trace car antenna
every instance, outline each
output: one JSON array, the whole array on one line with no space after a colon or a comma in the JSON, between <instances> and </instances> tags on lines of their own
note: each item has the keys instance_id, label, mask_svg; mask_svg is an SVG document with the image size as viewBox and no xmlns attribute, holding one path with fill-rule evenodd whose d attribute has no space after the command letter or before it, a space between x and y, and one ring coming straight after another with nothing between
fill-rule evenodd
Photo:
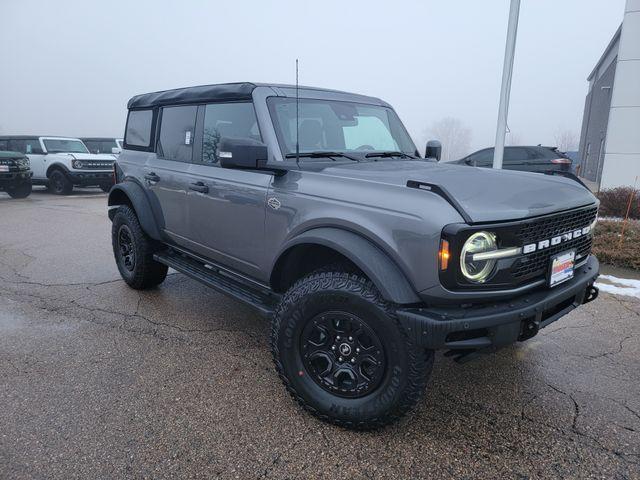
<instances>
[{"instance_id":1,"label":"car antenna","mask_svg":"<svg viewBox=\"0 0 640 480\"><path fill-rule=\"evenodd\" d=\"M299 96L298 89L299 91L298 78L298 59L296 59L296 83L295 87L296 97L296 164L299 169Z\"/></svg>"}]
</instances>

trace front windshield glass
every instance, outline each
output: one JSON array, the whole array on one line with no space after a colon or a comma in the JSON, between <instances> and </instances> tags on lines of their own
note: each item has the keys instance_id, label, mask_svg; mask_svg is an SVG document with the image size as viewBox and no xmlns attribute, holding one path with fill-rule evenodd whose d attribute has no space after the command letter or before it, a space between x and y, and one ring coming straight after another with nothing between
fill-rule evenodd
<instances>
[{"instance_id":1,"label":"front windshield glass","mask_svg":"<svg viewBox=\"0 0 640 480\"><path fill-rule=\"evenodd\" d=\"M401 122L393 110L382 106L336 101L308 99L299 99L298 136L300 154L314 152L339 152L364 156L373 152L401 152L407 155L415 155L416 148ZM272 97L267 100L282 152L284 156L295 154L296 148L296 102L294 98Z\"/></svg>"},{"instance_id":2,"label":"front windshield glass","mask_svg":"<svg viewBox=\"0 0 640 480\"><path fill-rule=\"evenodd\" d=\"M73 139L44 139L43 141L46 149L48 153L89 153L86 147L82 141Z\"/></svg>"}]
</instances>

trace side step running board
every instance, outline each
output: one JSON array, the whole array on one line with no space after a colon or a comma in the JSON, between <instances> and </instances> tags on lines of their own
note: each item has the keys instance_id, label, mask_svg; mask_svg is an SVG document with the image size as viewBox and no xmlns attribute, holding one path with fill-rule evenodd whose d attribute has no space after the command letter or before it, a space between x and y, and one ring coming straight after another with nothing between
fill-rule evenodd
<instances>
[{"instance_id":1,"label":"side step running board","mask_svg":"<svg viewBox=\"0 0 640 480\"><path fill-rule=\"evenodd\" d=\"M153 259L220 292L243 302L255 308L258 312L267 317L271 316L281 297L279 294L265 289L253 288L242 282L234 279L231 275L213 265L205 264L184 254L171 250L155 253Z\"/></svg>"}]
</instances>

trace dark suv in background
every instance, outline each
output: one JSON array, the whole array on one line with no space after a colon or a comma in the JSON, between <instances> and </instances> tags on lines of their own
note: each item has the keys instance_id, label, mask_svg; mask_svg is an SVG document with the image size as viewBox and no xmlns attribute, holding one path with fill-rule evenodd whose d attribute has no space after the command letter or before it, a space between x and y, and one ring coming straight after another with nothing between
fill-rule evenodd
<instances>
[{"instance_id":1,"label":"dark suv in background","mask_svg":"<svg viewBox=\"0 0 640 480\"><path fill-rule=\"evenodd\" d=\"M536 172L542 173L552 171L571 172L572 161L565 153L561 152L555 147L539 146L508 146L504 148L503 169ZM493 164L494 148L484 148L452 163L467 165L471 166L491 168Z\"/></svg>"}]
</instances>

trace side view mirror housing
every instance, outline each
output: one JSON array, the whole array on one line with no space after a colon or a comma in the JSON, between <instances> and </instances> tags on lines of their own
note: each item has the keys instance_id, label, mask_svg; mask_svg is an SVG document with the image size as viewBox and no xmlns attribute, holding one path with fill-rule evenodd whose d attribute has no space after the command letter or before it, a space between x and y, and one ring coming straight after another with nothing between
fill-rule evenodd
<instances>
[{"instance_id":1,"label":"side view mirror housing","mask_svg":"<svg viewBox=\"0 0 640 480\"><path fill-rule=\"evenodd\" d=\"M425 152L425 158L432 158L436 160L436 161L440 161L441 158L442 148L441 142L437 140L431 140L427 142Z\"/></svg>"},{"instance_id":2,"label":"side view mirror housing","mask_svg":"<svg viewBox=\"0 0 640 480\"><path fill-rule=\"evenodd\" d=\"M260 169L266 166L268 158L268 149L266 145L255 140L226 137L222 137L218 142L217 155L220 162L220 166L224 168L255 169Z\"/></svg>"},{"instance_id":3,"label":"side view mirror housing","mask_svg":"<svg viewBox=\"0 0 640 480\"><path fill-rule=\"evenodd\" d=\"M121 153L121 149L117 147L113 147L111 150L112 155L113 154L118 155Z\"/></svg>"}]
</instances>

